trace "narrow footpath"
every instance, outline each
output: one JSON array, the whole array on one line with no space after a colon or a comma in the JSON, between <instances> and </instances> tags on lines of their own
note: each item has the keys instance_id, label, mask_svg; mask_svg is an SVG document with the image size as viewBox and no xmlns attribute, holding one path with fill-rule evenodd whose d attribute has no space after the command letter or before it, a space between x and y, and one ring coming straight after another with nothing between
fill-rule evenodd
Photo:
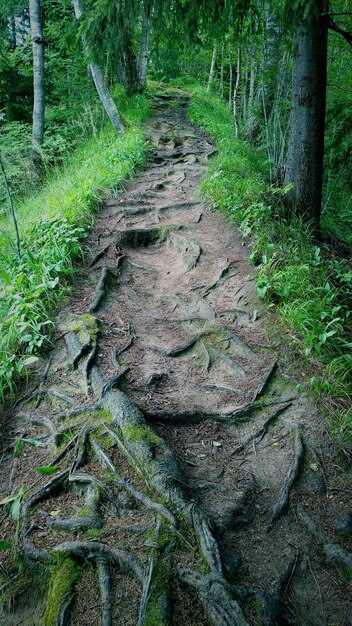
<instances>
[{"instance_id":1,"label":"narrow footpath","mask_svg":"<svg viewBox=\"0 0 352 626\"><path fill-rule=\"evenodd\" d=\"M86 266L58 318L55 346L31 381L31 393L17 402L11 419L13 436L37 441L14 458L11 447L2 457L1 498L25 488L19 525L8 517L1 524L2 538L13 543L15 534L29 564L26 569L5 558L4 568L27 591L0 609L0 625L90 626L133 625L222 626L273 625L346 626L352 622L348 577L352 577L351 537L345 517L352 495L335 469L334 445L314 404L301 391L296 365L270 325L274 323L254 292L254 273L241 235L222 215L208 210L196 192L215 149L210 137L187 121L185 94L173 100L166 94L155 99L155 114L150 124L151 156L146 168L126 184L125 191L102 205L90 237ZM49 468L46 474L34 471L35 467Z\"/></svg>"}]
</instances>

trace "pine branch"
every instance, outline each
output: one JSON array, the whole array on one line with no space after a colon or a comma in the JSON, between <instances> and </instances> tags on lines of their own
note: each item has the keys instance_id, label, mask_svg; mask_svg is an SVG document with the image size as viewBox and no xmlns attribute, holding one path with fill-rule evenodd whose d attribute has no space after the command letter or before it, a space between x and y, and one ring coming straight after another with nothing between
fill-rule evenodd
<instances>
[{"instance_id":1,"label":"pine branch","mask_svg":"<svg viewBox=\"0 0 352 626\"><path fill-rule=\"evenodd\" d=\"M352 46L352 33L341 28L331 19L331 15L328 18L328 28L334 31L344 37L348 43Z\"/></svg>"}]
</instances>

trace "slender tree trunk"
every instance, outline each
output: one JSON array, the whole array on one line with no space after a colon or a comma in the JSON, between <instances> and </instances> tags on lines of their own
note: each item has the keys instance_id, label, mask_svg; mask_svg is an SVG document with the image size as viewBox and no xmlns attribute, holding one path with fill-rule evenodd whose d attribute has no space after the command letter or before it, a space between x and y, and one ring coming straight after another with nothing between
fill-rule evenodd
<instances>
[{"instance_id":1,"label":"slender tree trunk","mask_svg":"<svg viewBox=\"0 0 352 626\"><path fill-rule=\"evenodd\" d=\"M224 44L222 44L221 51L221 60L220 79L220 94L223 98L224 92Z\"/></svg>"},{"instance_id":2,"label":"slender tree trunk","mask_svg":"<svg viewBox=\"0 0 352 626\"><path fill-rule=\"evenodd\" d=\"M250 72L249 87L248 110L248 115L250 116L252 115L254 96L255 74L255 49L254 44L251 48L250 55Z\"/></svg>"},{"instance_id":3,"label":"slender tree trunk","mask_svg":"<svg viewBox=\"0 0 352 626\"><path fill-rule=\"evenodd\" d=\"M229 109L231 108L232 100L233 79L233 70L231 60L230 58L229 63L229 92L228 105Z\"/></svg>"},{"instance_id":4,"label":"slender tree trunk","mask_svg":"<svg viewBox=\"0 0 352 626\"><path fill-rule=\"evenodd\" d=\"M16 26L16 20L15 15L11 15L10 21L11 35L11 45L13 49L15 49L17 45Z\"/></svg>"},{"instance_id":5,"label":"slender tree trunk","mask_svg":"<svg viewBox=\"0 0 352 626\"><path fill-rule=\"evenodd\" d=\"M321 212L325 117L327 72L327 37L328 31L327 18L321 15L328 12L328 2L324 0L315 0L308 13L302 9L297 17L292 84L292 99L291 124L285 183L293 183L293 189L290 196L294 203L298 214L304 215L306 220L311 224L314 232L318 233Z\"/></svg>"},{"instance_id":6,"label":"slender tree trunk","mask_svg":"<svg viewBox=\"0 0 352 626\"><path fill-rule=\"evenodd\" d=\"M112 98L102 71L98 64L89 62L88 67L101 102L108 116L116 131L119 132L124 131L124 127L114 101ZM73 6L76 19L79 20L85 10L82 0L73 0ZM83 45L87 54L86 44L83 40Z\"/></svg>"},{"instance_id":7,"label":"slender tree trunk","mask_svg":"<svg viewBox=\"0 0 352 626\"><path fill-rule=\"evenodd\" d=\"M139 57L138 62L138 68L139 82L143 90L146 86L147 69L149 53L149 21L150 13L149 0L142 0L142 27L140 49Z\"/></svg>"},{"instance_id":8,"label":"slender tree trunk","mask_svg":"<svg viewBox=\"0 0 352 626\"><path fill-rule=\"evenodd\" d=\"M33 114L32 137L32 156L33 160L37 165L40 161L40 148L43 144L44 132L45 97L44 82L44 49L43 32L41 16L41 5L40 0L30 0L29 5L30 15L31 33L33 52Z\"/></svg>"},{"instance_id":9,"label":"slender tree trunk","mask_svg":"<svg viewBox=\"0 0 352 626\"><path fill-rule=\"evenodd\" d=\"M245 125L247 121L247 97L248 75L248 70L246 66L248 64L245 64L245 68L243 72L242 73L243 78L242 85L243 85L242 90L242 112L241 110L243 126L244 125Z\"/></svg>"},{"instance_id":10,"label":"slender tree trunk","mask_svg":"<svg viewBox=\"0 0 352 626\"><path fill-rule=\"evenodd\" d=\"M215 68L216 56L217 52L216 45L214 45L212 56L211 64L210 68L208 81L207 90L210 91L212 83L214 78Z\"/></svg>"},{"instance_id":11,"label":"slender tree trunk","mask_svg":"<svg viewBox=\"0 0 352 626\"><path fill-rule=\"evenodd\" d=\"M237 61L236 72L236 77L233 94L233 113L235 128L235 135L237 138L238 134L238 130L237 107L237 102L238 90L240 79L240 60L241 56L240 47L238 47Z\"/></svg>"}]
</instances>

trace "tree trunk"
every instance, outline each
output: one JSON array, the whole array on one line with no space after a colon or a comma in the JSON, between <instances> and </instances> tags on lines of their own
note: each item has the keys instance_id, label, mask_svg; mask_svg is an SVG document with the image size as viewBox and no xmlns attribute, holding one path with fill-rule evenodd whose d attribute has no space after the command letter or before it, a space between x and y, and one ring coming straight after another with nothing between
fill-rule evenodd
<instances>
[{"instance_id":1,"label":"tree trunk","mask_svg":"<svg viewBox=\"0 0 352 626\"><path fill-rule=\"evenodd\" d=\"M220 86L219 88L221 97L223 97L224 93L224 44L222 44L221 53L221 60L220 79Z\"/></svg>"},{"instance_id":2,"label":"tree trunk","mask_svg":"<svg viewBox=\"0 0 352 626\"><path fill-rule=\"evenodd\" d=\"M15 15L11 15L10 21L11 35L11 46L14 50L17 46L16 25L15 16Z\"/></svg>"},{"instance_id":3,"label":"tree trunk","mask_svg":"<svg viewBox=\"0 0 352 626\"><path fill-rule=\"evenodd\" d=\"M251 117L253 108L254 95L255 77L255 47L253 44L250 51L250 70L249 87L248 110L248 116Z\"/></svg>"},{"instance_id":4,"label":"tree trunk","mask_svg":"<svg viewBox=\"0 0 352 626\"><path fill-rule=\"evenodd\" d=\"M137 62L137 57L133 47L132 36L128 29L123 27L121 35L123 43L123 54L126 76L126 81L125 85L126 89L126 95L131 96L140 93L143 89L139 80L139 65Z\"/></svg>"},{"instance_id":5,"label":"tree trunk","mask_svg":"<svg viewBox=\"0 0 352 626\"><path fill-rule=\"evenodd\" d=\"M139 57L138 62L138 68L139 82L143 90L146 86L147 69L149 53L149 30L150 4L149 0L142 0L142 27L140 49Z\"/></svg>"},{"instance_id":6,"label":"tree trunk","mask_svg":"<svg viewBox=\"0 0 352 626\"><path fill-rule=\"evenodd\" d=\"M297 18L295 40L294 61L292 79L292 102L290 135L285 180L286 184L293 183L293 188L289 195L295 206L298 214L303 215L306 221L312 226L313 232L318 233L321 212L324 142L327 71L327 35L328 31L327 18L321 15L328 12L328 0L317 0L308 13L302 8Z\"/></svg>"},{"instance_id":7,"label":"tree trunk","mask_svg":"<svg viewBox=\"0 0 352 626\"><path fill-rule=\"evenodd\" d=\"M112 124L117 132L124 131L124 127L114 101L111 96L104 76L98 64L89 62L88 67L98 94L102 104ZM82 0L73 0L73 6L76 19L79 20L85 10ZM87 47L85 41L82 42L87 54Z\"/></svg>"},{"instance_id":8,"label":"tree trunk","mask_svg":"<svg viewBox=\"0 0 352 626\"><path fill-rule=\"evenodd\" d=\"M29 6L30 14L31 33L33 52L33 114L32 137L32 157L34 162L40 161L40 148L43 144L44 132L45 96L44 85L44 50L43 31L41 17L41 7L40 0L30 0Z\"/></svg>"},{"instance_id":9,"label":"tree trunk","mask_svg":"<svg viewBox=\"0 0 352 626\"><path fill-rule=\"evenodd\" d=\"M240 78L240 62L241 54L240 47L238 47L237 61L236 74L236 79L233 94L233 113L235 129L235 135L237 138L238 134L238 130L237 109L237 100L238 90Z\"/></svg>"},{"instance_id":10,"label":"tree trunk","mask_svg":"<svg viewBox=\"0 0 352 626\"><path fill-rule=\"evenodd\" d=\"M214 78L215 66L217 49L216 51L216 45L214 45L212 56L211 64L209 74L207 89L209 92Z\"/></svg>"},{"instance_id":11,"label":"tree trunk","mask_svg":"<svg viewBox=\"0 0 352 626\"><path fill-rule=\"evenodd\" d=\"M229 90L228 107L231 108L232 100L232 91L233 75L233 71L232 66L231 59L229 59Z\"/></svg>"}]
</instances>

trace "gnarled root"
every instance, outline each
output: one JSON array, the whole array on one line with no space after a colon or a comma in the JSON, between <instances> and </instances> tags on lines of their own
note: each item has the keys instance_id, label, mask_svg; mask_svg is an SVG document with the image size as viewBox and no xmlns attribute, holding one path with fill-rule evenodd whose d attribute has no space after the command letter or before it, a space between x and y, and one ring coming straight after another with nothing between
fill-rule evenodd
<instances>
[{"instance_id":1,"label":"gnarled root","mask_svg":"<svg viewBox=\"0 0 352 626\"><path fill-rule=\"evenodd\" d=\"M295 439L294 446L295 456L293 461L286 476L284 483L281 488L271 516L271 523L277 520L286 510L288 506L290 490L298 477L304 456L304 445L301 430L301 426L297 426L295 430Z\"/></svg>"},{"instance_id":2,"label":"gnarled root","mask_svg":"<svg viewBox=\"0 0 352 626\"><path fill-rule=\"evenodd\" d=\"M310 516L306 513L299 504L297 507L297 514L299 519L304 525L308 531L318 542L322 548L328 561L333 565L338 568L341 572L348 580L352 580L352 553L346 550L336 543L331 541L327 535L322 531L318 530Z\"/></svg>"},{"instance_id":3,"label":"gnarled root","mask_svg":"<svg viewBox=\"0 0 352 626\"><path fill-rule=\"evenodd\" d=\"M178 573L180 581L196 590L202 604L210 622L214 626L249 626L237 602L232 596L230 590L230 586L224 582L222 578L213 574L204 575L187 569L179 569Z\"/></svg>"}]
</instances>

